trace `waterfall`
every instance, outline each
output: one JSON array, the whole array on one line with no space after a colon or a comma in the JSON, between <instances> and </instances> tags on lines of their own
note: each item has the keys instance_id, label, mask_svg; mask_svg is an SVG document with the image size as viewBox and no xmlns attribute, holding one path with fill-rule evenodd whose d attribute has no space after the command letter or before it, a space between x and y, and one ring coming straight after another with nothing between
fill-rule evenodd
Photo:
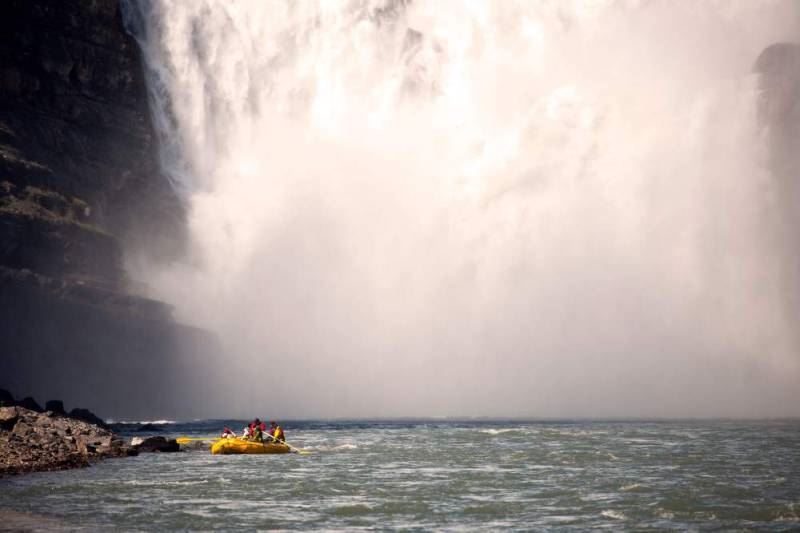
<instances>
[{"instance_id":1,"label":"waterfall","mask_svg":"<svg viewBox=\"0 0 800 533\"><path fill-rule=\"evenodd\" d=\"M782 313L770 213L776 195L766 161L765 135L757 120L757 81L751 65L764 46L798 36L797 5L790 2L533 1L404 1L129 0L124 14L142 47L165 173L188 205L191 252L184 262L167 267L131 266L186 320L218 332L226 346L233 382L269 385L265 405L296 415L418 415L641 416L782 414L798 401L799 360L789 334L793 326Z\"/></svg>"}]
</instances>

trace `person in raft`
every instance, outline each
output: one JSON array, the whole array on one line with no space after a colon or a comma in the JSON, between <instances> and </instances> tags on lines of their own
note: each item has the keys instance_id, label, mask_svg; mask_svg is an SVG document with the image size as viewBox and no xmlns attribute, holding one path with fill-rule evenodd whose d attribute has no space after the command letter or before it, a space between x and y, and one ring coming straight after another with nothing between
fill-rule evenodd
<instances>
[{"instance_id":1,"label":"person in raft","mask_svg":"<svg viewBox=\"0 0 800 533\"><path fill-rule=\"evenodd\" d=\"M285 442L285 435L283 430L275 421L271 421L270 423L271 429L270 427L269 435L274 442Z\"/></svg>"},{"instance_id":2,"label":"person in raft","mask_svg":"<svg viewBox=\"0 0 800 533\"><path fill-rule=\"evenodd\" d=\"M255 441L262 442L263 440L264 433L266 429L266 424L257 418L250 423L248 427L249 433L249 438Z\"/></svg>"},{"instance_id":3,"label":"person in raft","mask_svg":"<svg viewBox=\"0 0 800 533\"><path fill-rule=\"evenodd\" d=\"M232 430L228 427L225 427L221 436L221 438L235 438L236 436Z\"/></svg>"},{"instance_id":4,"label":"person in raft","mask_svg":"<svg viewBox=\"0 0 800 533\"><path fill-rule=\"evenodd\" d=\"M252 437L251 441L252 440L256 442L263 442L263 433L260 427L260 425L256 425L253 430Z\"/></svg>"}]
</instances>

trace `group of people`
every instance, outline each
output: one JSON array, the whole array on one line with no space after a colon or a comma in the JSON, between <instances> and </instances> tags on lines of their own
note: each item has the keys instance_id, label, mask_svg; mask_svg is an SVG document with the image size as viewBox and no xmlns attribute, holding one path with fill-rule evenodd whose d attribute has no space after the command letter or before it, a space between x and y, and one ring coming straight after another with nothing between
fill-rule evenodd
<instances>
[{"instance_id":1,"label":"group of people","mask_svg":"<svg viewBox=\"0 0 800 533\"><path fill-rule=\"evenodd\" d=\"M274 421L270 421L270 428L268 432L265 423L256 418L249 425L244 428L240 438L247 440L251 440L261 442L285 442L285 435L283 429ZM236 438L237 436L229 427L225 427L221 438Z\"/></svg>"}]
</instances>

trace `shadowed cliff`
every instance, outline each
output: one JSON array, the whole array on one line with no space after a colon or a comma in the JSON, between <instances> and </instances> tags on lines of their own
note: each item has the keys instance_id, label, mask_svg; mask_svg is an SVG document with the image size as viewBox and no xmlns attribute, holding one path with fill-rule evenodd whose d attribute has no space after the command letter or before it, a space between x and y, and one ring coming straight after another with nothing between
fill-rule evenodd
<instances>
[{"instance_id":1,"label":"shadowed cliff","mask_svg":"<svg viewBox=\"0 0 800 533\"><path fill-rule=\"evenodd\" d=\"M158 149L151 124L138 47L124 29L118 1L33 2L23 0L0 3L0 386L38 397L62 397L66 402L92 406L103 416L189 415L193 399L177 392L203 386L206 380L195 369L208 368L208 355L216 350L216 340L205 332L174 323L167 305L138 295L123 271L123 251L146 255L151 261L166 261L181 255L184 233L183 208L158 169Z\"/></svg>"}]
</instances>

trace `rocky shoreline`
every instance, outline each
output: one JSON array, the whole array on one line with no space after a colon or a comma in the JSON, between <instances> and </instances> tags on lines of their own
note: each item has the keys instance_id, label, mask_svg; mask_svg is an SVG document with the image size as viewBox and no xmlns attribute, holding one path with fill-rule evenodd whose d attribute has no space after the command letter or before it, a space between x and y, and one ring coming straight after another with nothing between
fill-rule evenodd
<instances>
[{"instance_id":1,"label":"rocky shoreline","mask_svg":"<svg viewBox=\"0 0 800 533\"><path fill-rule=\"evenodd\" d=\"M0 407L0 476L38 471L50 471L89 466L93 462L109 457L124 457L138 454L137 450L127 445L110 431L99 426L48 411L41 413L15 405L14 407Z\"/></svg>"},{"instance_id":2,"label":"rocky shoreline","mask_svg":"<svg viewBox=\"0 0 800 533\"><path fill-rule=\"evenodd\" d=\"M39 405L30 397L17 402L7 400L10 396L2 390L5 400L0 402L0 477L38 471L52 471L85 467L107 458L136 456L141 452L161 452L180 451L176 441L158 437L141 438L129 443L111 431L102 420L86 409L73 409L68 415L63 409L63 405L58 401L47 402L46 406L57 408L49 410L36 409Z\"/></svg>"}]
</instances>

